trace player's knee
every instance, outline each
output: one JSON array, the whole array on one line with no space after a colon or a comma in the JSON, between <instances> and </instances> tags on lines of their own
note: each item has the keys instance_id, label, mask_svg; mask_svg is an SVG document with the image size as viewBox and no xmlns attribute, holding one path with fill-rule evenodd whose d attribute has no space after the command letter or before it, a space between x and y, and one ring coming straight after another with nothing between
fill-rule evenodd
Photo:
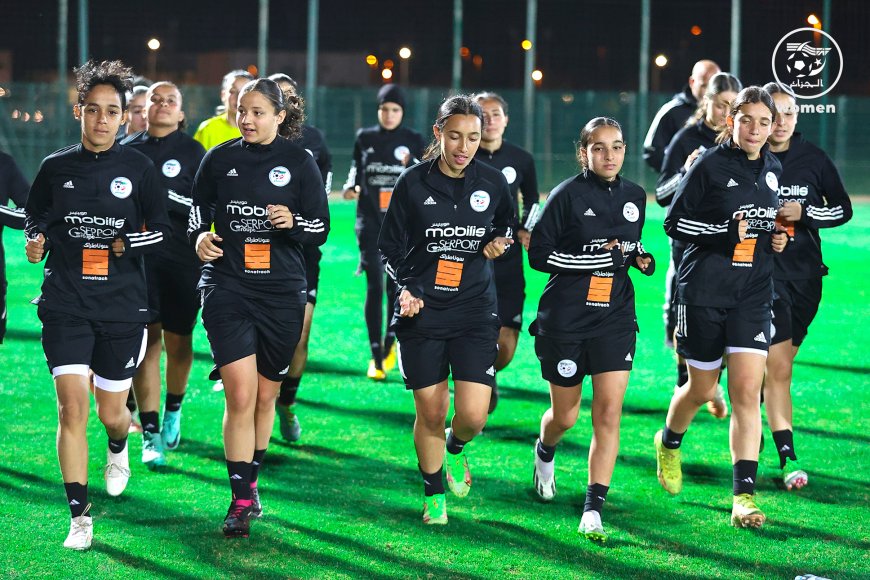
<instances>
[{"instance_id":1,"label":"player's knee","mask_svg":"<svg viewBox=\"0 0 870 580\"><path fill-rule=\"evenodd\" d=\"M447 408L432 405L417 409L417 421L423 424L426 429L430 431L434 431L443 430L447 414Z\"/></svg>"},{"instance_id":2,"label":"player's knee","mask_svg":"<svg viewBox=\"0 0 870 580\"><path fill-rule=\"evenodd\" d=\"M578 416L578 411L571 410L559 411L557 412L554 408L552 416L551 426L562 432L570 430L576 423Z\"/></svg>"},{"instance_id":3,"label":"player's knee","mask_svg":"<svg viewBox=\"0 0 870 580\"><path fill-rule=\"evenodd\" d=\"M76 401L63 403L58 402L58 417L59 425L65 429L83 429L86 427L90 404Z\"/></svg>"},{"instance_id":4,"label":"player's knee","mask_svg":"<svg viewBox=\"0 0 870 580\"><path fill-rule=\"evenodd\" d=\"M116 430L129 426L130 416L129 411L125 405L117 406L104 405L98 406L98 416L100 421L106 428Z\"/></svg>"}]
</instances>

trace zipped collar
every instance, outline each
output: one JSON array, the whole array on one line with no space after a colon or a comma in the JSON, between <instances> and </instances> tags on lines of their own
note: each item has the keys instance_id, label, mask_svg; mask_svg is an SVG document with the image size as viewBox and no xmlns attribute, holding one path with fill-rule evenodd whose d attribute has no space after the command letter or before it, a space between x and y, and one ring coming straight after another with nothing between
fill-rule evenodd
<instances>
[{"instance_id":1,"label":"zipped collar","mask_svg":"<svg viewBox=\"0 0 870 580\"><path fill-rule=\"evenodd\" d=\"M607 181L588 169L585 169L582 174L584 179L590 184L604 191L611 192L616 189L620 189L622 185L621 177L618 174L613 181Z\"/></svg>"},{"instance_id":2,"label":"zipped collar","mask_svg":"<svg viewBox=\"0 0 870 580\"><path fill-rule=\"evenodd\" d=\"M109 149L101 152L95 152L87 149L82 142L78 144L77 149L78 154L88 159L98 160L109 157L113 157L121 152L121 146L116 140Z\"/></svg>"},{"instance_id":3,"label":"zipped collar","mask_svg":"<svg viewBox=\"0 0 870 580\"><path fill-rule=\"evenodd\" d=\"M254 152L267 152L273 150L273 143L278 139L282 137L276 136L274 140L268 144L251 143L247 142L243 139L241 141L242 148Z\"/></svg>"},{"instance_id":4,"label":"zipped collar","mask_svg":"<svg viewBox=\"0 0 870 580\"><path fill-rule=\"evenodd\" d=\"M697 121L696 126L698 130L701 135L710 139L714 141L718 135L717 131L708 127L704 121L704 117L701 120Z\"/></svg>"},{"instance_id":5,"label":"zipped collar","mask_svg":"<svg viewBox=\"0 0 870 580\"><path fill-rule=\"evenodd\" d=\"M439 156L427 162L429 165L422 178L426 185L440 193L453 198L453 184L455 180L443 174L437 166ZM472 159L464 172L463 177L465 180L465 184L463 196L469 189L471 184L476 182L478 176L477 163L476 159Z\"/></svg>"}]
</instances>

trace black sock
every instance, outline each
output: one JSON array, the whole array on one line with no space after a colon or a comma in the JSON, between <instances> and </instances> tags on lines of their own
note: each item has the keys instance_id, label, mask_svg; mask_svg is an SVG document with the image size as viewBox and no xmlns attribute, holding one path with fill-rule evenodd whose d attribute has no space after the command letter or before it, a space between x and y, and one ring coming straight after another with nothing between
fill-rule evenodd
<instances>
[{"instance_id":1,"label":"black sock","mask_svg":"<svg viewBox=\"0 0 870 580\"><path fill-rule=\"evenodd\" d=\"M135 412L137 408L137 404L135 398L134 393L132 389L129 390L126 405L128 409L129 409L131 413Z\"/></svg>"},{"instance_id":2,"label":"black sock","mask_svg":"<svg viewBox=\"0 0 870 580\"><path fill-rule=\"evenodd\" d=\"M733 495L745 494L754 494L758 465L758 461L742 460L738 460L733 467Z\"/></svg>"},{"instance_id":3,"label":"black sock","mask_svg":"<svg viewBox=\"0 0 870 580\"><path fill-rule=\"evenodd\" d=\"M726 363L724 359L723 360L722 364L721 362L720 370L719 374L717 378L717 383L721 385L722 383L723 375L724 377L727 366L726 368Z\"/></svg>"},{"instance_id":4,"label":"black sock","mask_svg":"<svg viewBox=\"0 0 870 580\"><path fill-rule=\"evenodd\" d=\"M797 459L794 448L793 437L793 433L790 429L772 432L773 437L780 460L780 467L781 469L785 466L787 458L796 461Z\"/></svg>"},{"instance_id":5,"label":"black sock","mask_svg":"<svg viewBox=\"0 0 870 580\"><path fill-rule=\"evenodd\" d=\"M251 500L251 478L252 462L240 462L226 460L226 463L233 496L233 499L247 500Z\"/></svg>"},{"instance_id":6,"label":"black sock","mask_svg":"<svg viewBox=\"0 0 870 580\"><path fill-rule=\"evenodd\" d=\"M394 331L387 331L385 335L384 342L384 348L383 353L389 353L391 349L395 342L396 338Z\"/></svg>"},{"instance_id":7,"label":"black sock","mask_svg":"<svg viewBox=\"0 0 870 580\"><path fill-rule=\"evenodd\" d=\"M457 438L454 434L453 429L450 429L450 431L446 441L446 448L448 453L455 455L461 453L468 441L464 441Z\"/></svg>"},{"instance_id":8,"label":"black sock","mask_svg":"<svg viewBox=\"0 0 870 580\"><path fill-rule=\"evenodd\" d=\"M126 435L121 439L115 440L110 437L108 439L108 446L110 451L115 454L119 453L123 451L127 444L127 437Z\"/></svg>"},{"instance_id":9,"label":"black sock","mask_svg":"<svg viewBox=\"0 0 870 580\"><path fill-rule=\"evenodd\" d=\"M144 412L140 410L139 415L140 422L142 426L143 431L155 434L160 432L159 423L159 412L157 411Z\"/></svg>"},{"instance_id":10,"label":"black sock","mask_svg":"<svg viewBox=\"0 0 870 580\"><path fill-rule=\"evenodd\" d=\"M165 402L165 411L174 412L180 411L183 399L185 395L184 393L178 395L171 393L167 392Z\"/></svg>"},{"instance_id":11,"label":"black sock","mask_svg":"<svg viewBox=\"0 0 870 580\"><path fill-rule=\"evenodd\" d=\"M536 448L537 456L544 462L548 463L553 461L556 449L556 446L550 446L544 445L540 439L537 442Z\"/></svg>"},{"instance_id":12,"label":"black sock","mask_svg":"<svg viewBox=\"0 0 870 580\"><path fill-rule=\"evenodd\" d=\"M584 507L584 513L588 511L596 511L601 515L604 502L605 502L609 487L598 483L587 485L586 497Z\"/></svg>"},{"instance_id":13,"label":"black sock","mask_svg":"<svg viewBox=\"0 0 870 580\"><path fill-rule=\"evenodd\" d=\"M418 465L424 484L424 493L426 497L429 497L438 494L444 494L445 492L443 480L443 467L434 473L430 474L425 473Z\"/></svg>"},{"instance_id":14,"label":"black sock","mask_svg":"<svg viewBox=\"0 0 870 580\"><path fill-rule=\"evenodd\" d=\"M90 514L85 512L88 507L88 484L72 483L64 483L65 490L71 514L71 518Z\"/></svg>"},{"instance_id":15,"label":"black sock","mask_svg":"<svg viewBox=\"0 0 870 580\"><path fill-rule=\"evenodd\" d=\"M688 382L688 372L686 363L677 363L677 386L681 387Z\"/></svg>"},{"instance_id":16,"label":"black sock","mask_svg":"<svg viewBox=\"0 0 870 580\"><path fill-rule=\"evenodd\" d=\"M252 463L250 482L251 481L252 485L256 484L258 477L259 471L263 462L266 451L266 449L259 450L255 450Z\"/></svg>"},{"instance_id":17,"label":"black sock","mask_svg":"<svg viewBox=\"0 0 870 580\"><path fill-rule=\"evenodd\" d=\"M297 392L301 381L301 377L295 377L287 376L282 382L278 399L279 404L287 406L295 404Z\"/></svg>"},{"instance_id":18,"label":"black sock","mask_svg":"<svg viewBox=\"0 0 870 580\"><path fill-rule=\"evenodd\" d=\"M672 449L676 449L680 447L686 432L679 433L672 431L665 425L662 435L662 443L665 448Z\"/></svg>"},{"instance_id":19,"label":"black sock","mask_svg":"<svg viewBox=\"0 0 870 580\"><path fill-rule=\"evenodd\" d=\"M379 369L382 369L383 363L383 350L382 346L378 343L373 343L369 346L371 346L372 358L375 362L375 366Z\"/></svg>"}]
</instances>

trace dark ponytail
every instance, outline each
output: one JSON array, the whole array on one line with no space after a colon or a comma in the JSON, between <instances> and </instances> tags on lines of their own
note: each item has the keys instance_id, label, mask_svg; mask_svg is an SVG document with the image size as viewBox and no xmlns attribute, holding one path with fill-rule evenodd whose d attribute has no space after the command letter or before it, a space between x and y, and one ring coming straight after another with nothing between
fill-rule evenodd
<instances>
[{"instance_id":1,"label":"dark ponytail","mask_svg":"<svg viewBox=\"0 0 870 580\"><path fill-rule=\"evenodd\" d=\"M283 137L294 140L300 137L303 122L305 118L304 113L304 102L302 98L289 92L283 92L275 81L265 78L261 78L251 81L244 85L239 95L239 99L248 92L255 91L259 93L272 103L276 116L282 110L286 112L285 118L278 128L278 134Z\"/></svg>"},{"instance_id":2,"label":"dark ponytail","mask_svg":"<svg viewBox=\"0 0 870 580\"><path fill-rule=\"evenodd\" d=\"M720 72L711 77L704 95L698 107L695 112L687 121L685 126L690 126L702 120L706 115L706 107L709 101L714 97L724 92L729 92L739 93L743 87L739 79L735 76L726 72Z\"/></svg>"},{"instance_id":3,"label":"dark ponytail","mask_svg":"<svg viewBox=\"0 0 870 580\"><path fill-rule=\"evenodd\" d=\"M484 124L484 120L483 111L472 95L462 94L449 97L443 101L439 108L437 117L434 124L441 133L449 118L455 115L473 115L479 118L483 128ZM424 153L423 158L425 160L437 158L440 154L440 140L434 136L433 140Z\"/></svg>"},{"instance_id":4,"label":"dark ponytail","mask_svg":"<svg viewBox=\"0 0 870 580\"><path fill-rule=\"evenodd\" d=\"M604 126L610 126L615 128L622 134L621 125L615 119L608 117L597 117L590 120L581 130L579 140L576 145L576 157L578 162L584 171L588 169L587 165L583 160L581 153L588 145L594 131L598 128Z\"/></svg>"},{"instance_id":5,"label":"dark ponytail","mask_svg":"<svg viewBox=\"0 0 870 580\"><path fill-rule=\"evenodd\" d=\"M746 104L760 103L765 105L770 110L773 119L776 119L777 113L774 101L771 96L764 88L757 86L749 86L740 91L731 106L728 116L733 119L739 111L740 107ZM720 131L716 139L716 143L723 143L733 136L733 127L729 127L726 122L725 127Z\"/></svg>"}]
</instances>

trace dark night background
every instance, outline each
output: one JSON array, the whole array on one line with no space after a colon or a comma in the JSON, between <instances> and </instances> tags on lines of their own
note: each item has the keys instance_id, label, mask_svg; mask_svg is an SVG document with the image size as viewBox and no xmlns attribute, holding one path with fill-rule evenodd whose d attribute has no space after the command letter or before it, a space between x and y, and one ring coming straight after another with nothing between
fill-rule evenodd
<instances>
[{"instance_id":1,"label":"dark night background","mask_svg":"<svg viewBox=\"0 0 870 580\"><path fill-rule=\"evenodd\" d=\"M159 68L161 74L187 83L217 84L220 75L196 68L196 56L202 53L256 52L259 3L255 0L168 1L132 2L89 0L90 56L100 59L118 57L143 73L148 67L146 41L153 36L160 39ZM537 67L544 71L543 89L637 90L641 2L637 0L538 0ZM452 39L452 0L405 2L320 0L320 52L359 54L359 67L365 72L364 56L370 53L399 62L396 52L403 44L413 48L410 79L413 86L446 86L450 84ZM694 61L703 57L715 59L726 71L729 67L731 0L652 0L650 56L664 52L671 61L662 71L651 71L652 90L675 91L684 82ZM525 36L525 0L465 0L463 45L482 58L482 66L476 68L468 58L463 64L463 84L501 88L522 88L524 54L519 44ZM12 51L12 81L44 81L56 79L57 1L15 2L4 0L0 22L0 50ZM761 83L770 79L770 55L778 40L789 30L807 26L806 19L810 12L822 17L822 0L744 0L742 7L741 75L745 83ZM831 23L822 23L843 48L845 67L837 92L841 94L870 94L870 3L859 0L834 0ZM270 50L304 52L306 46L307 0L270 2ZM78 1L69 0L69 67L76 65L78 54L77 21ZM379 83L376 71L366 77L369 85ZM689 33L693 25L703 29L698 37ZM290 72L303 78L304 70Z\"/></svg>"}]
</instances>

